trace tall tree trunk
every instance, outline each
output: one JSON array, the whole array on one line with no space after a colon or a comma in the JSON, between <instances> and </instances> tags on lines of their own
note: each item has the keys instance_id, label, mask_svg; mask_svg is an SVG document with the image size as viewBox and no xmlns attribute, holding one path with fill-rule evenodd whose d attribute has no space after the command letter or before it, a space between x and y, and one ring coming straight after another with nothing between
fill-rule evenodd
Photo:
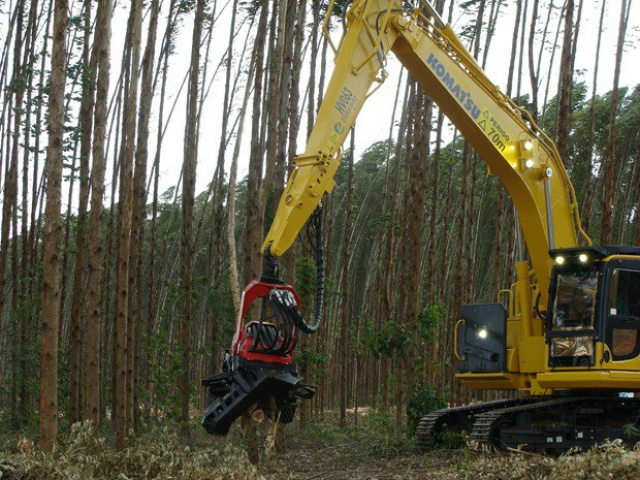
<instances>
[{"instance_id":1,"label":"tall tree trunk","mask_svg":"<svg viewBox=\"0 0 640 480\"><path fill-rule=\"evenodd\" d=\"M529 36L529 52L528 56L530 77L532 93L532 115L535 121L537 121L538 109L538 94L539 80L536 71L534 55L534 45L538 12L539 0L534 0Z\"/></svg>"},{"instance_id":2,"label":"tall tree trunk","mask_svg":"<svg viewBox=\"0 0 640 480\"><path fill-rule=\"evenodd\" d=\"M440 190L439 186L440 176L441 148L444 119L444 115L442 111L438 111L438 116L436 132L436 139L435 150L432 163L433 167L433 188L431 206L431 214L429 232L429 249L427 254L429 285L428 300L431 305L435 304L438 296L437 291L437 252L439 252L437 247L438 241L437 229L438 217L438 205L440 202Z\"/></svg>"},{"instance_id":3,"label":"tall tree trunk","mask_svg":"<svg viewBox=\"0 0 640 480\"><path fill-rule=\"evenodd\" d=\"M262 236L262 231L265 227L264 222L267 199L274 185L275 173L280 167L283 159L278 159L278 145L281 140L278 134L279 130L280 109L283 85L281 83L284 60L287 12L288 0L278 0L279 9L277 27L275 34L275 48L270 64L268 96L265 103L268 105L267 114L268 121L267 128L266 157L266 168L260 191L258 235Z\"/></svg>"},{"instance_id":4,"label":"tall tree trunk","mask_svg":"<svg viewBox=\"0 0 640 480\"><path fill-rule=\"evenodd\" d=\"M624 50L624 44L628 19L628 7L632 0L622 0L621 5L615 66L614 75L614 81L609 126L609 133L604 168L604 190L602 200L602 218L601 245L607 245L612 242L613 224L613 202L616 166L616 127L617 113L619 101L619 86L622 58Z\"/></svg>"},{"instance_id":5,"label":"tall tree trunk","mask_svg":"<svg viewBox=\"0 0 640 480\"><path fill-rule=\"evenodd\" d=\"M40 449L45 452L50 452L55 444L58 430L58 311L60 303L59 280L59 263L61 224L60 218L61 208L61 188L63 157L64 113L64 97L66 73L66 38L68 19L68 0L56 0L55 4L52 64L49 94L49 119L48 124L49 142L46 167L47 191L43 245L43 311L42 320L43 324L41 357L40 414Z\"/></svg>"},{"instance_id":6,"label":"tall tree trunk","mask_svg":"<svg viewBox=\"0 0 640 480\"><path fill-rule=\"evenodd\" d=\"M193 240L193 216L195 189L195 182L197 159L197 138L198 132L197 115L200 57L200 48L205 0L198 0L196 10L192 44L189 89L189 95L187 107L187 122L185 144L185 156L183 168L182 226L180 256L181 260L181 279L184 314L181 324L182 367L183 369L180 383L181 393L181 418L183 434L189 434L189 419L191 372L191 338L192 308L193 295L192 290Z\"/></svg>"},{"instance_id":7,"label":"tall tree trunk","mask_svg":"<svg viewBox=\"0 0 640 480\"><path fill-rule=\"evenodd\" d=\"M592 95L590 103L589 112L590 124L588 146L588 152L586 160L585 176L586 178L585 184L583 209L582 213L583 225L585 232L589 233L591 211L594 195L594 188L591 188L593 173L593 166L595 147L595 135L596 123L595 108L597 93L598 79L600 60L601 43L603 31L604 17L606 9L607 0L602 0L595 56L592 91Z\"/></svg>"},{"instance_id":8,"label":"tall tree trunk","mask_svg":"<svg viewBox=\"0 0 640 480\"><path fill-rule=\"evenodd\" d=\"M557 146L560 157L566 166L570 164L569 151L569 135L571 111L571 102L573 82L573 64L572 51L574 0L568 0L565 13L564 36L560 69L561 81L560 102L558 118L557 139Z\"/></svg>"},{"instance_id":9,"label":"tall tree trunk","mask_svg":"<svg viewBox=\"0 0 640 480\"><path fill-rule=\"evenodd\" d=\"M405 286L404 295L406 306L402 320L411 341L411 347L406 362L406 377L407 397L411 396L415 387L415 363L418 352L417 347L417 328L420 305L420 269L412 259L417 252L422 252L424 217L428 162L430 143L432 108L432 103L420 89L416 93L416 108L413 120L415 125L414 130L415 139L412 151L407 157L409 174L408 185L405 186L409 195L409 208L404 214L405 219L403 236L405 240L403 244L404 270L402 282Z\"/></svg>"},{"instance_id":10,"label":"tall tree trunk","mask_svg":"<svg viewBox=\"0 0 640 480\"><path fill-rule=\"evenodd\" d=\"M156 330L156 319L159 308L160 290L157 277L160 277L161 273L156 264L156 251L158 239L159 184L160 160L163 142L164 113L169 61L169 57L171 50L171 32L175 26L177 19L175 12L176 0L171 0L169 8L167 25L165 30L163 48L160 56L162 64L162 75L160 93L160 101L158 109L157 137L153 168L153 194L149 257L148 304L147 320L145 330L147 338L152 338ZM155 385L149 370L155 366L158 355L158 351L154 348L147 362L146 388L149 399L149 414L154 401Z\"/></svg>"},{"instance_id":11,"label":"tall tree trunk","mask_svg":"<svg viewBox=\"0 0 640 480\"><path fill-rule=\"evenodd\" d=\"M148 38L142 62L142 71L140 105L138 124L137 146L135 156L135 169L133 181L133 200L129 269L129 319L134 328L132 357L132 382L133 426L135 434L140 432L139 399L139 380L141 339L143 335L143 303L142 299L143 287L143 271L142 258L144 241L144 226L146 214L146 200L147 196L146 187L148 152L149 124L154 90L152 84L157 26L159 11L159 0L153 0L148 28Z\"/></svg>"},{"instance_id":12,"label":"tall tree trunk","mask_svg":"<svg viewBox=\"0 0 640 480\"><path fill-rule=\"evenodd\" d=\"M23 153L22 198L21 257L20 289L22 314L19 328L20 332L19 347L20 364L19 373L21 379L20 386L18 414L20 419L27 418L31 397L26 380L29 376L30 363L27 357L28 348L31 332L31 317L28 305L34 304L35 296L31 287L33 283L29 273L34 271L31 255L29 228L29 160L31 153L31 139L33 99L33 85L37 75L33 72L26 83L27 95L25 107L25 115L24 128L25 136ZM24 63L29 70L33 69L37 57L34 50L38 32L36 24L39 20L37 13L40 7L39 2L35 0L31 4L26 38L30 38L28 46L25 50ZM34 204L31 208L36 208Z\"/></svg>"},{"instance_id":13,"label":"tall tree trunk","mask_svg":"<svg viewBox=\"0 0 640 480\"><path fill-rule=\"evenodd\" d=\"M338 339L341 346L339 358L340 366L339 396L340 402L340 406L339 423L341 427L345 426L346 419L347 397L348 379L347 370L349 351L349 343L347 329L349 318L349 283L350 279L349 270L352 229L352 223L354 175L355 136L354 134L355 128L351 129L351 143L348 161L348 178L346 187L347 189L345 197L345 221L342 250L341 306L340 315L340 331Z\"/></svg>"},{"instance_id":14,"label":"tall tree trunk","mask_svg":"<svg viewBox=\"0 0 640 480\"><path fill-rule=\"evenodd\" d=\"M140 34L142 19L142 0L133 0L131 7L131 59L130 76L124 122L123 141L124 153L120 167L120 194L118 218L117 285L116 296L115 368L114 413L117 449L123 449L127 442L127 433L132 421L132 371L133 367L132 356L134 329L129 314L129 297L132 293L129 289L129 263L132 205L134 148L135 144L137 102L140 55Z\"/></svg>"},{"instance_id":15,"label":"tall tree trunk","mask_svg":"<svg viewBox=\"0 0 640 480\"><path fill-rule=\"evenodd\" d=\"M318 32L320 28L320 12L321 14L320 0L311 0L313 20L311 30L311 53L309 75L309 88L308 97L307 120L307 138L310 137L315 122L316 88L316 80L317 60L319 51Z\"/></svg>"},{"instance_id":16,"label":"tall tree trunk","mask_svg":"<svg viewBox=\"0 0 640 480\"><path fill-rule=\"evenodd\" d=\"M467 231L468 201L468 177L472 155L470 145L465 140L463 152L462 177L460 191L460 208L458 222L457 247L459 263L466 258L468 248L466 235ZM465 299L465 285L468 280L466 270L461 268L456 268L455 278L453 314L454 314L453 323L457 320L457 316L463 306ZM455 381L451 388L450 397L450 405L456 405L459 399L459 383ZM452 362L450 375L453 377L453 362Z\"/></svg>"},{"instance_id":17,"label":"tall tree trunk","mask_svg":"<svg viewBox=\"0 0 640 480\"><path fill-rule=\"evenodd\" d=\"M23 43L23 34L25 2L19 2L16 6L17 11L16 38L14 46L13 73L9 90L15 90L14 95L10 97L13 102L13 117L6 125L12 125L13 135L7 135L7 148L10 153L10 160L7 180L9 184L3 201L10 205L9 210L10 214L5 220L3 227L11 228L13 237L10 241L10 245L4 244L2 254L6 256L11 248L11 296L9 324L9 331L11 336L15 336L18 331L18 293L17 289L18 275L17 241L18 237L17 224L18 196L18 174L20 139L24 93L24 83L20 78L24 71L21 59ZM10 406L11 424L14 430L18 430L20 426L20 420L18 416L18 366L19 346L17 342L13 341L10 346L11 381L10 394ZM4 297L4 289L0 293Z\"/></svg>"},{"instance_id":18,"label":"tall tree trunk","mask_svg":"<svg viewBox=\"0 0 640 480\"><path fill-rule=\"evenodd\" d=\"M91 141L93 133L93 121L95 98L95 76L97 56L96 49L90 54L91 0L85 0L84 5L85 22L84 26L85 32L83 59L86 71L83 72L83 87L80 124L81 128L80 163L80 192L78 212L78 221L76 237L76 245L70 326L70 385L69 420L71 424L78 422L81 418L82 400L82 388L81 383L82 373L83 327L87 257L87 231L86 227L89 192L89 166L91 151Z\"/></svg>"},{"instance_id":19,"label":"tall tree trunk","mask_svg":"<svg viewBox=\"0 0 640 480\"><path fill-rule=\"evenodd\" d=\"M111 0L107 0L98 4L97 27L95 40L97 76L94 135L92 151L93 157L91 173L91 206L89 222L87 291L88 289L88 308L86 370L85 418L93 422L94 432L98 433L100 425L101 377L101 329L103 317L101 313L100 295L102 279L102 216L105 169L105 148L107 113L107 105L110 77Z\"/></svg>"},{"instance_id":20,"label":"tall tree trunk","mask_svg":"<svg viewBox=\"0 0 640 480\"><path fill-rule=\"evenodd\" d=\"M255 42L256 54L253 103L252 112L252 136L250 149L249 172L247 185L249 192L259 192L260 188L263 159L263 152L260 131L261 106L263 90L264 64L264 50L266 39L269 1L262 0L260 6L260 13ZM260 205L260 195L248 195L246 219L242 245L243 249L243 275L244 283L248 284L251 280L259 275L259 260L257 256L262 232L257 230L260 225L259 211Z\"/></svg>"},{"instance_id":21,"label":"tall tree trunk","mask_svg":"<svg viewBox=\"0 0 640 480\"><path fill-rule=\"evenodd\" d=\"M255 73L256 59L257 51L254 49L252 56L242 105L238 125L238 131L229 174L229 183L227 199L227 216L228 220L227 233L227 240L229 260L229 266L230 286L235 315L239 313L240 296L239 277L237 261L237 255L235 231L235 205L237 166L242 140L244 129L244 123L253 80Z\"/></svg>"}]
</instances>

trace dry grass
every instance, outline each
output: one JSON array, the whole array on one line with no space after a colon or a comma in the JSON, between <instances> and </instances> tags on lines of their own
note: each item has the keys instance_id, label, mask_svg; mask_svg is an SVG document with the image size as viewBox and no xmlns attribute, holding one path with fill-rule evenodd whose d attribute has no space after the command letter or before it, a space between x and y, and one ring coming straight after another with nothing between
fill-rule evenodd
<instances>
[{"instance_id":1,"label":"dry grass","mask_svg":"<svg viewBox=\"0 0 640 480\"><path fill-rule=\"evenodd\" d=\"M53 454L45 455L27 450L10 452L10 447L0 447L0 480L38 480L42 479L63 480L116 480L143 479L172 480L176 479L211 480L260 480L265 478L249 461L242 449L235 444L220 442L210 442L192 446L182 444L177 435L167 428L155 430L138 438L128 449L119 452L110 447L103 439L94 439L89 424L77 424Z\"/></svg>"},{"instance_id":2,"label":"dry grass","mask_svg":"<svg viewBox=\"0 0 640 480\"><path fill-rule=\"evenodd\" d=\"M420 453L402 431L394 426L391 417L372 414L360 418L358 425L340 429L333 422L313 423L303 429L291 428L287 440L287 454L268 453L259 468L250 464L237 430L227 439L215 440L199 435L187 446L172 429L159 427L140 437L126 450L117 453L104 439L94 439L89 425L76 424L52 455L38 454L29 439L23 438L0 447L0 480L65 479L76 480L131 480L135 479L182 480L340 480L344 479L363 480L484 480L628 480L640 478L640 451L626 448L618 442L608 443L585 453L573 452L556 459L533 454L478 451L468 448Z\"/></svg>"}]
</instances>

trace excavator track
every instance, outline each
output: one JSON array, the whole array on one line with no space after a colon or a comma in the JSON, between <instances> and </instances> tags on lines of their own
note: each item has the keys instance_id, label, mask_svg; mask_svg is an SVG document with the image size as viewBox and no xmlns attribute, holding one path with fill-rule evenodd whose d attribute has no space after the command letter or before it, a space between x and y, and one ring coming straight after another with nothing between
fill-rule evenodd
<instances>
[{"instance_id":1,"label":"excavator track","mask_svg":"<svg viewBox=\"0 0 640 480\"><path fill-rule=\"evenodd\" d=\"M496 410L489 411L478 415L474 423L471 435L471 439L488 446L497 446L500 426L503 421L508 417L529 412L540 411L557 407L582 400L581 398L559 398L551 400L539 400L528 404L512 406Z\"/></svg>"},{"instance_id":2,"label":"excavator track","mask_svg":"<svg viewBox=\"0 0 640 480\"><path fill-rule=\"evenodd\" d=\"M481 444L503 449L512 448L556 454L560 454L572 448L588 449L608 439L634 440L625 436L625 430L628 425L638 426L640 422L640 399L609 396L565 396L567 397L545 398L527 403L483 412L475 417L471 438Z\"/></svg>"},{"instance_id":3,"label":"excavator track","mask_svg":"<svg viewBox=\"0 0 640 480\"><path fill-rule=\"evenodd\" d=\"M501 449L518 449L555 454L560 454L572 448L588 449L608 439L621 439L635 442L639 439L626 437L629 426L640 427L640 398L621 398L614 395L590 396L565 396L502 400L435 411L424 417L419 423L416 434L418 447L424 451L436 448L440 434L446 432L457 433L470 432L470 438L480 444Z\"/></svg>"},{"instance_id":4,"label":"excavator track","mask_svg":"<svg viewBox=\"0 0 640 480\"><path fill-rule=\"evenodd\" d=\"M505 400L499 400L477 404L443 409L432 412L421 419L416 430L416 436L418 447L424 451L434 448L438 442L437 436L442 432L461 433L464 431L470 432L474 423L475 416L492 410L501 409L519 404L525 400L519 399L509 399Z\"/></svg>"}]
</instances>

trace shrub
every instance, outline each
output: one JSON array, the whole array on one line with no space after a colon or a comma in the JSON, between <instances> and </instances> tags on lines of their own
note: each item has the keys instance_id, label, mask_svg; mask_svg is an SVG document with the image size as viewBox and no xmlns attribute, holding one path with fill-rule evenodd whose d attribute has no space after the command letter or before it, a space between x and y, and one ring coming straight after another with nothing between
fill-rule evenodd
<instances>
[{"instance_id":1,"label":"shrub","mask_svg":"<svg viewBox=\"0 0 640 480\"><path fill-rule=\"evenodd\" d=\"M418 384L415 389L413 394L409 399L407 405L407 412L409 433L413 436L415 434L418 424L423 417L436 410L448 407L447 403L443 396L438 393L434 387Z\"/></svg>"}]
</instances>

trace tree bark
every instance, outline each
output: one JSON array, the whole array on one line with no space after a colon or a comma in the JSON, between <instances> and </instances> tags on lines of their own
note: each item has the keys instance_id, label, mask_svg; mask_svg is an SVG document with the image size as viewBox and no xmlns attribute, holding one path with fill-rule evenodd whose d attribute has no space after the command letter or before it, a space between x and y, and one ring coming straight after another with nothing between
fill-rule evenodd
<instances>
[{"instance_id":1,"label":"tree bark","mask_svg":"<svg viewBox=\"0 0 640 480\"><path fill-rule=\"evenodd\" d=\"M261 231L257 231L260 224L259 216L261 175L263 160L263 152L260 131L261 106L263 90L264 62L264 50L266 38L268 10L269 1L262 0L260 6L260 13L255 42L256 56L252 114L252 136L250 150L249 172L247 185L249 194L247 200L247 209L243 239L243 275L244 283L248 284L251 280L259 275L259 264L258 256Z\"/></svg>"},{"instance_id":2,"label":"tree bark","mask_svg":"<svg viewBox=\"0 0 640 480\"><path fill-rule=\"evenodd\" d=\"M564 35L561 64L560 69L561 80L560 105L558 117L557 140L558 151L562 160L567 167L570 163L569 152L569 135L571 115L571 102L573 82L573 64L572 51L574 0L568 0L565 14Z\"/></svg>"},{"instance_id":3,"label":"tree bark","mask_svg":"<svg viewBox=\"0 0 640 480\"><path fill-rule=\"evenodd\" d=\"M593 166L595 147L595 131L596 127L595 106L597 94L598 78L600 59L601 42L603 33L604 15L606 10L607 0L602 0L595 56L593 77L592 94L589 110L590 126L589 132L588 149L585 172L586 177L584 199L582 215L582 221L585 232L589 233L591 211L594 195L594 188L591 188L593 173Z\"/></svg>"},{"instance_id":4,"label":"tree bark","mask_svg":"<svg viewBox=\"0 0 640 480\"><path fill-rule=\"evenodd\" d=\"M349 320L349 268L352 228L352 223L354 174L355 136L354 134L355 128L351 129L351 139L350 152L348 160L348 178L346 187L345 204L345 221L342 250L341 308L340 312L340 333L338 339L341 345L339 358L340 364L340 380L339 384L340 406L339 423L340 427L344 427L346 422L347 394L348 382L347 368L349 352L349 339L347 333L347 327Z\"/></svg>"},{"instance_id":5,"label":"tree bark","mask_svg":"<svg viewBox=\"0 0 640 480\"><path fill-rule=\"evenodd\" d=\"M432 107L432 103L420 89L416 93L416 107L414 119L414 131L415 139L412 151L407 158L409 165L409 180L406 186L409 196L409 209L405 212L403 252L405 273L403 282L405 286L404 296L406 300L405 314L401 319L411 340L411 347L406 362L406 384L408 397L412 396L415 386L415 363L418 352L416 343L418 318L420 307L420 269L412 259L417 252L422 252L425 202L428 164L427 160L430 153L430 146Z\"/></svg>"},{"instance_id":6,"label":"tree bark","mask_svg":"<svg viewBox=\"0 0 640 480\"><path fill-rule=\"evenodd\" d=\"M529 56L528 54L530 78L532 93L532 116L537 123L538 109L538 77L536 71L534 55L534 48L535 34L538 12L539 0L534 0L529 36Z\"/></svg>"},{"instance_id":7,"label":"tree bark","mask_svg":"<svg viewBox=\"0 0 640 480\"><path fill-rule=\"evenodd\" d=\"M144 240L144 231L146 212L146 185L148 154L149 124L154 91L152 84L157 26L159 11L159 0L153 0L151 6L151 13L149 22L147 43L142 62L142 71L140 105L138 121L138 128L137 147L135 155L135 169L133 181L133 197L130 254L129 265L129 319L134 328L133 341L133 350L130 356L132 363L132 394L133 416L132 421L135 434L140 432L139 400L139 385L140 353L143 328L143 270L142 259Z\"/></svg>"},{"instance_id":8,"label":"tree bark","mask_svg":"<svg viewBox=\"0 0 640 480\"><path fill-rule=\"evenodd\" d=\"M266 158L266 168L260 191L259 217L258 234L262 236L267 199L274 185L275 171L279 169L279 163L282 163L282 159L278 159L278 144L281 140L278 135L279 131L280 106L281 102L283 85L281 83L284 58L287 10L288 0L279 0L278 20L275 35L275 48L270 67L270 71L267 106L268 104L267 116L268 120L267 129Z\"/></svg>"},{"instance_id":9,"label":"tree bark","mask_svg":"<svg viewBox=\"0 0 640 480\"><path fill-rule=\"evenodd\" d=\"M127 433L132 421L132 373L133 365L132 358L134 327L129 316L129 297L132 293L129 289L129 263L132 207L134 150L135 142L137 101L140 55L140 34L142 19L142 0L134 0L131 9L131 74L128 89L126 114L124 120L123 143L124 153L120 167L120 193L118 223L117 285L116 298L115 372L115 389L114 393L116 444L118 450L125 448L127 441Z\"/></svg>"},{"instance_id":10,"label":"tree bark","mask_svg":"<svg viewBox=\"0 0 640 480\"><path fill-rule=\"evenodd\" d=\"M41 356L40 415L40 447L43 452L51 452L56 441L58 428L58 311L60 303L59 278L59 264L61 225L60 217L61 209L61 188L63 157L64 115L64 97L66 73L66 38L68 19L68 0L56 0L55 4L52 66L49 93L49 142L46 167L47 195L45 214L43 246L43 323Z\"/></svg>"},{"instance_id":11,"label":"tree bark","mask_svg":"<svg viewBox=\"0 0 640 480\"><path fill-rule=\"evenodd\" d=\"M614 81L609 126L609 133L606 154L604 176L604 190L602 200L602 218L601 241L602 246L612 243L614 209L613 203L616 166L616 124L619 99L619 86L621 67L627 23L628 23L628 6L632 0L622 0L621 7L618 34L618 38L614 76Z\"/></svg>"},{"instance_id":12,"label":"tree bark","mask_svg":"<svg viewBox=\"0 0 640 480\"><path fill-rule=\"evenodd\" d=\"M80 124L81 128L80 163L80 192L78 212L78 223L76 237L76 255L74 267L70 328L70 385L69 420L71 424L80 421L82 405L82 368L83 324L85 300L85 286L87 259L87 231L86 227L89 192L89 166L91 151L91 141L93 133L93 121L95 98L95 74L97 57L95 49L90 57L90 50L91 0L85 0L84 4L85 12L85 34L83 56L84 67L89 70L83 72L83 87Z\"/></svg>"},{"instance_id":13,"label":"tree bark","mask_svg":"<svg viewBox=\"0 0 640 480\"><path fill-rule=\"evenodd\" d=\"M235 231L235 211L237 166L244 129L244 123L253 80L255 73L257 51L254 49L248 75L245 92L239 118L238 131L229 174L229 182L227 200L227 216L228 220L227 233L227 246L228 244L230 286L235 314L238 315L240 302L240 292Z\"/></svg>"},{"instance_id":14,"label":"tree bark","mask_svg":"<svg viewBox=\"0 0 640 480\"><path fill-rule=\"evenodd\" d=\"M88 304L86 370L85 419L92 421L94 432L98 434L100 423L101 379L101 334L102 316L100 300L102 277L102 258L103 254L101 232L105 169L105 149L108 95L110 79L111 0L106 0L98 5L97 26L95 45L98 71L97 76L94 133L92 150L93 158L91 173L91 207L89 219L88 272L87 276Z\"/></svg>"},{"instance_id":15,"label":"tree bark","mask_svg":"<svg viewBox=\"0 0 640 480\"><path fill-rule=\"evenodd\" d=\"M192 43L189 89L189 95L187 107L187 123L185 143L185 155L183 169L182 221L180 256L181 262L180 272L184 313L181 324L182 372L180 381L181 397L181 418L183 434L189 434L189 423L191 371L191 338L192 308L193 295L192 290L193 238L193 216L197 159L197 114L200 56L200 48L205 0L197 1Z\"/></svg>"}]
</instances>

